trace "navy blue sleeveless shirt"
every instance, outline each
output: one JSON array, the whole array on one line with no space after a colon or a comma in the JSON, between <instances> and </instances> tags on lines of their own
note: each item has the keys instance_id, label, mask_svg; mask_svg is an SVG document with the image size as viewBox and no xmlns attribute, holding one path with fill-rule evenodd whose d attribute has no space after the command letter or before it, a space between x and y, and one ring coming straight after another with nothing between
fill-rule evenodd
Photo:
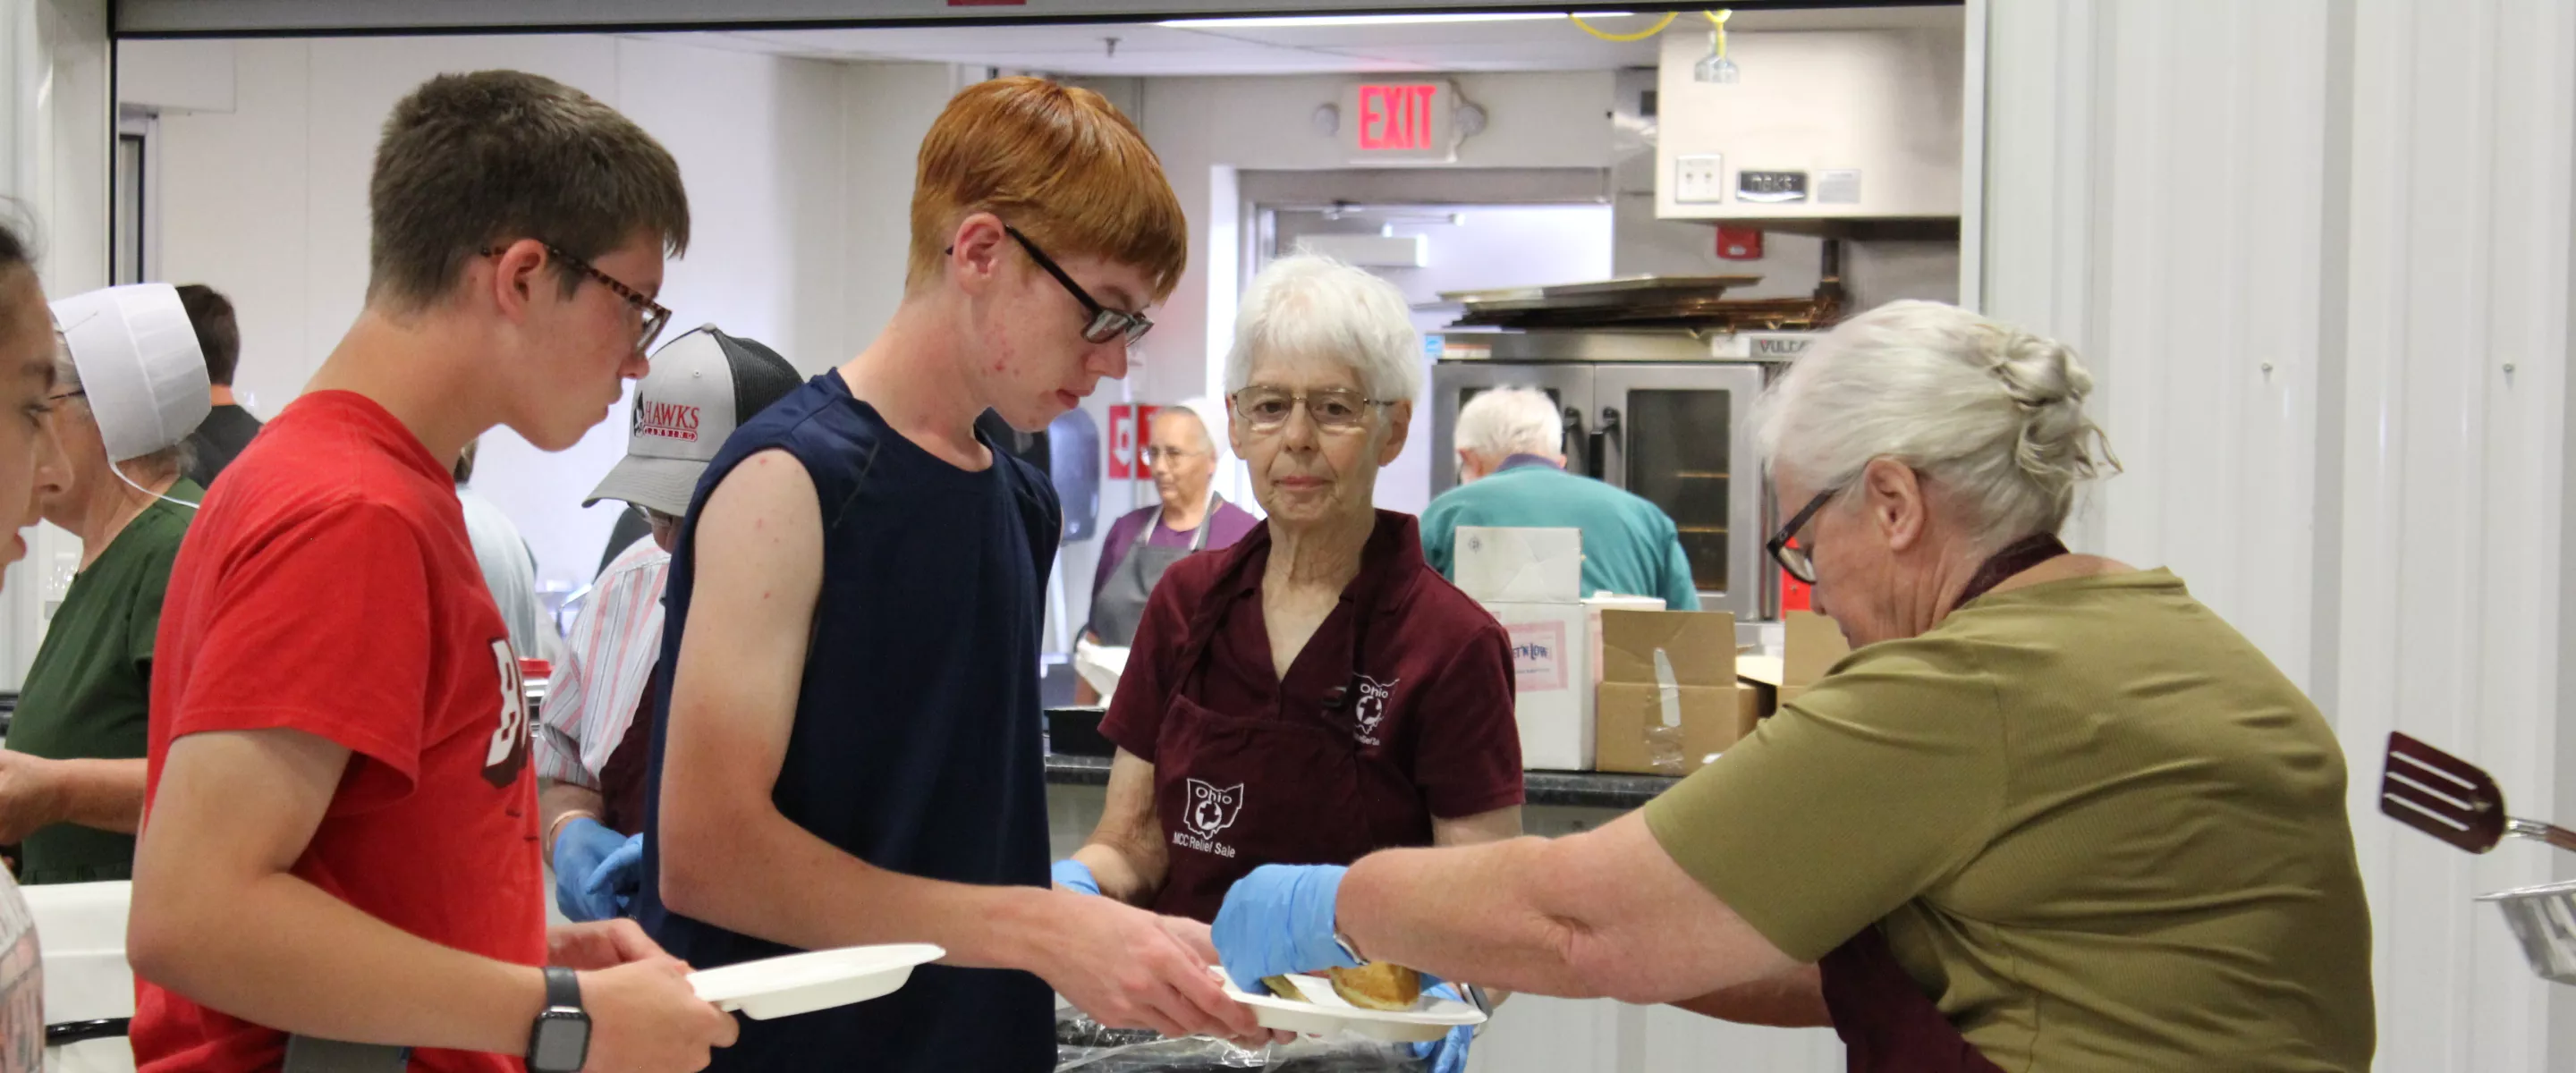
<instances>
[{"instance_id":1,"label":"navy blue sleeveless shirt","mask_svg":"<svg viewBox=\"0 0 2576 1073\"><path fill-rule=\"evenodd\" d=\"M790 739L772 798L787 820L876 867L919 877L979 884L1047 885L1049 864L1038 681L1042 592L1059 534L1059 508L1047 477L997 447L985 472L963 471L911 443L850 392L835 370L818 376L735 431L700 479L671 564L646 799L641 925L669 952L700 970L794 951L671 912L659 900L658 814L671 676L690 623L695 521L712 490L741 461L764 450L785 450L803 463L819 494L824 560L820 596ZM895 994L853 1006L767 1021L743 1019L738 1045L716 1051L712 1070L1042 1071L1055 1065L1052 991L1031 973L924 965Z\"/></svg>"}]
</instances>

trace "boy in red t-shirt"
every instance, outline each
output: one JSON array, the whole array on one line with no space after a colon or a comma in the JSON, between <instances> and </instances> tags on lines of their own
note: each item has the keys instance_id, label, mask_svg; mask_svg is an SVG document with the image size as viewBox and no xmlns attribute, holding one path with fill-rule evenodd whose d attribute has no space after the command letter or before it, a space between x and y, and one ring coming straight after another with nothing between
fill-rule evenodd
<instances>
[{"instance_id":1,"label":"boy in red t-shirt","mask_svg":"<svg viewBox=\"0 0 2576 1073\"><path fill-rule=\"evenodd\" d=\"M174 568L157 642L146 817L138 850L128 942L140 992L132 1036L142 1070L200 1073L276 1069L287 1055L352 1052L383 1067L425 1070L576 1070L696 1070L735 1035L732 1019L694 997L681 966L628 922L545 928L528 730L514 654L472 552L447 470L469 440L504 425L545 450L563 450L606 416L669 314L655 303L665 254L685 247L689 215L677 166L661 145L611 108L547 78L502 71L434 78L396 106L379 145L371 187L372 270L365 310L301 395L241 454L197 518Z\"/></svg>"}]
</instances>

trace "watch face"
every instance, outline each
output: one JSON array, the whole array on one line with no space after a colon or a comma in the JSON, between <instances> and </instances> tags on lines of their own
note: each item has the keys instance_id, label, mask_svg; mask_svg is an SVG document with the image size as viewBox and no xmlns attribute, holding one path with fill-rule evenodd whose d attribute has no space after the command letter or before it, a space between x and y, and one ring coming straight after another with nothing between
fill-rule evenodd
<instances>
[{"instance_id":1,"label":"watch face","mask_svg":"<svg viewBox=\"0 0 2576 1073\"><path fill-rule=\"evenodd\" d=\"M533 1073L576 1073L586 1059L591 1026L585 1015L549 1011L540 1017L535 1030L528 1064Z\"/></svg>"}]
</instances>

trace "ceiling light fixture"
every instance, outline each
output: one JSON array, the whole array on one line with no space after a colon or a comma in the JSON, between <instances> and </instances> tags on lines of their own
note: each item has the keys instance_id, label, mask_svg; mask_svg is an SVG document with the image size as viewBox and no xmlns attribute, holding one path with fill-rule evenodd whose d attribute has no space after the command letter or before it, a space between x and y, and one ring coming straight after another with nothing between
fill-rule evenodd
<instances>
[{"instance_id":1,"label":"ceiling light fixture","mask_svg":"<svg viewBox=\"0 0 2576 1073\"><path fill-rule=\"evenodd\" d=\"M1165 28L1198 29L1306 28L1417 24L1552 20L1566 18L1568 11L1438 14L1246 17L1242 18L1205 18L1162 21L1154 24ZM1633 14L1625 11L1578 11L1571 14L1589 17L1617 17Z\"/></svg>"}]
</instances>

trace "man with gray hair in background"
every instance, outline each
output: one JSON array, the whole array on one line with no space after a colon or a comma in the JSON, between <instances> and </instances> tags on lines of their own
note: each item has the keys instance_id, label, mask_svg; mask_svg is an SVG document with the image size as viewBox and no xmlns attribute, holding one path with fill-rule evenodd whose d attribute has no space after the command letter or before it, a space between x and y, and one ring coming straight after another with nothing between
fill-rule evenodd
<instances>
[{"instance_id":1,"label":"man with gray hair in background","mask_svg":"<svg viewBox=\"0 0 2576 1073\"><path fill-rule=\"evenodd\" d=\"M1461 408L1454 433L1461 485L1437 497L1422 514L1421 529L1428 563L1454 581L1453 546L1457 526L1576 528L1582 531L1584 597L1601 592L1662 597L1670 610L1699 610L1699 599L1675 523L1652 502L1601 481L1566 471L1562 427L1555 403L1542 391L1525 387L1505 387L1482 392Z\"/></svg>"}]
</instances>

